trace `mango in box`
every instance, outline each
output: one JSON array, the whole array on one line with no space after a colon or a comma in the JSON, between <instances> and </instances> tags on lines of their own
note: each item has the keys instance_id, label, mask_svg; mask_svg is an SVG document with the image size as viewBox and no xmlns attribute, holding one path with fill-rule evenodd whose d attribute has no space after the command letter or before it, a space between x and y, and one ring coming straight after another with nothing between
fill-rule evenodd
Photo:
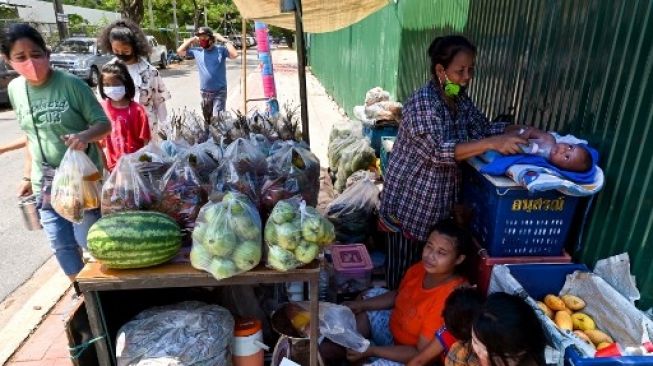
<instances>
[{"instance_id":1,"label":"mango in box","mask_svg":"<svg viewBox=\"0 0 653 366\"><path fill-rule=\"evenodd\" d=\"M544 302L551 310L556 311L560 311L565 309L566 307L564 302L558 296L551 294L547 294L544 299Z\"/></svg>"},{"instance_id":2,"label":"mango in box","mask_svg":"<svg viewBox=\"0 0 653 366\"><path fill-rule=\"evenodd\" d=\"M579 338L585 342L593 347L594 347L594 345L591 340L583 331L579 330L575 330L573 333Z\"/></svg>"},{"instance_id":3,"label":"mango in box","mask_svg":"<svg viewBox=\"0 0 653 366\"><path fill-rule=\"evenodd\" d=\"M579 311L583 309L586 305L585 301L578 297L573 295L566 294L566 295L561 296L561 299L564 303L566 307L573 311Z\"/></svg>"},{"instance_id":4,"label":"mango in box","mask_svg":"<svg viewBox=\"0 0 653 366\"><path fill-rule=\"evenodd\" d=\"M540 301L537 301L537 304L539 308L543 311L548 318L552 319L554 318L554 314L552 310L544 303Z\"/></svg>"},{"instance_id":5,"label":"mango in box","mask_svg":"<svg viewBox=\"0 0 653 366\"><path fill-rule=\"evenodd\" d=\"M566 311L563 310L556 312L554 322L555 320L555 323L560 329L565 330L569 330L569 331L573 330L573 324L571 316L566 312Z\"/></svg>"},{"instance_id":6,"label":"mango in box","mask_svg":"<svg viewBox=\"0 0 653 366\"><path fill-rule=\"evenodd\" d=\"M614 342L612 338L610 336L603 332L599 330L594 329L592 330L586 330L585 333L595 345L599 345L602 343L606 343L610 344Z\"/></svg>"},{"instance_id":7,"label":"mango in box","mask_svg":"<svg viewBox=\"0 0 653 366\"><path fill-rule=\"evenodd\" d=\"M572 323L573 321L573 326L575 330L580 330L584 331L588 330L592 330L596 328L595 323L591 317L586 314L578 312L571 315Z\"/></svg>"}]
</instances>

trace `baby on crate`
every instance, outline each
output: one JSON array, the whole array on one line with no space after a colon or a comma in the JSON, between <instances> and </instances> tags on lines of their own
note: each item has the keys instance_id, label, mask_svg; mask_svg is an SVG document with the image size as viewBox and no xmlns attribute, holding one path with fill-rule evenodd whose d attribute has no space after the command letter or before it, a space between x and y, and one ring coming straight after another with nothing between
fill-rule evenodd
<instances>
[{"instance_id":1,"label":"baby on crate","mask_svg":"<svg viewBox=\"0 0 653 366\"><path fill-rule=\"evenodd\" d=\"M521 137L528 140L528 145L520 145L524 154L536 155L546 159L549 163L555 167L566 171L583 173L589 171L592 167L593 162L592 157L588 149L583 144L577 144L557 142L553 134L532 127L526 127L515 132ZM488 163L502 155L495 151L489 151L482 156Z\"/></svg>"}]
</instances>

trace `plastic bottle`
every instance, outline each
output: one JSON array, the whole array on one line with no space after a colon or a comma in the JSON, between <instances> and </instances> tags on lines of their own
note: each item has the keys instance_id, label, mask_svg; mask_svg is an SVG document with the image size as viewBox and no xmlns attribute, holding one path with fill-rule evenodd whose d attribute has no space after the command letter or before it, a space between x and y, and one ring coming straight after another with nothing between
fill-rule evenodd
<instances>
[{"instance_id":1,"label":"plastic bottle","mask_svg":"<svg viewBox=\"0 0 653 366\"><path fill-rule=\"evenodd\" d=\"M322 259L320 263L319 284L319 301L330 301L329 280L329 271L327 267L326 260Z\"/></svg>"},{"instance_id":2,"label":"plastic bottle","mask_svg":"<svg viewBox=\"0 0 653 366\"><path fill-rule=\"evenodd\" d=\"M551 150L551 146L539 144L533 140L529 140L529 143L526 145L520 145L522 151L526 154L534 154L542 157L548 159L550 155Z\"/></svg>"},{"instance_id":3,"label":"plastic bottle","mask_svg":"<svg viewBox=\"0 0 653 366\"><path fill-rule=\"evenodd\" d=\"M290 301L298 302L299 301L304 301L304 283L302 282L290 282L286 284L286 289L288 297Z\"/></svg>"},{"instance_id":4,"label":"plastic bottle","mask_svg":"<svg viewBox=\"0 0 653 366\"><path fill-rule=\"evenodd\" d=\"M263 343L262 326L261 322L257 319L253 318L241 318L236 321L234 332L233 347L233 366L264 366L264 351L269 348Z\"/></svg>"}]
</instances>

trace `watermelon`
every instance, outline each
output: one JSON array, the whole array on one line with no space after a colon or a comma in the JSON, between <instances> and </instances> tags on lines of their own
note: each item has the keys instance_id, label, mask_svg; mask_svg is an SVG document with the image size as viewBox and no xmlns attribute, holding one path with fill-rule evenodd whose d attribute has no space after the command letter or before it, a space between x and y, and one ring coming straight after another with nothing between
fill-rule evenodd
<instances>
[{"instance_id":1,"label":"watermelon","mask_svg":"<svg viewBox=\"0 0 653 366\"><path fill-rule=\"evenodd\" d=\"M159 212L126 211L112 214L101 218L90 228L87 239L89 251L94 257L108 268L123 269L148 267L164 263L176 256L181 246L181 235L180 228L176 222L168 216Z\"/></svg>"}]
</instances>

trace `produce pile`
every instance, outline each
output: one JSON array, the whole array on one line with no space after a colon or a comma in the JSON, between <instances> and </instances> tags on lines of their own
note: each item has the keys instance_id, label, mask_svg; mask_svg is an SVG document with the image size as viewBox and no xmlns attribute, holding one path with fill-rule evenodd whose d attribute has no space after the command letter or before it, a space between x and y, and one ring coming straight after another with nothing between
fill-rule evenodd
<instances>
[{"instance_id":1,"label":"produce pile","mask_svg":"<svg viewBox=\"0 0 653 366\"><path fill-rule=\"evenodd\" d=\"M345 189L347 178L355 172L359 170L367 170L374 167L376 162L375 150L371 147L369 141L363 138L360 122L350 122L350 123L335 125L331 132L328 148L329 165L336 178L334 187L339 193Z\"/></svg>"},{"instance_id":2,"label":"produce pile","mask_svg":"<svg viewBox=\"0 0 653 366\"><path fill-rule=\"evenodd\" d=\"M403 107L401 103L390 101L390 93L379 87L375 87L366 93L365 102L364 106L356 106L354 109L354 115L360 120L365 123L374 124L379 121L394 121L398 122L401 120Z\"/></svg>"},{"instance_id":3,"label":"produce pile","mask_svg":"<svg viewBox=\"0 0 653 366\"><path fill-rule=\"evenodd\" d=\"M255 205L245 195L230 192L225 195L220 203L209 203L203 207L192 235L193 243L190 256L192 266L208 272L218 280L230 277L250 270L260 263L262 248L262 227L260 217Z\"/></svg>"},{"instance_id":4,"label":"produce pile","mask_svg":"<svg viewBox=\"0 0 653 366\"><path fill-rule=\"evenodd\" d=\"M102 208L107 217L121 213L163 214L171 222L175 222L176 241L181 234L184 243L192 243L191 260L194 266L210 272L215 278L226 278L251 269L260 263L262 251L262 222L259 210L267 217L279 201L296 196L303 200L301 214L297 203L297 221L292 223L298 227L297 242L290 244L282 229L281 237L286 248L293 247L291 254L295 261L291 265L296 267L312 261L318 253L319 246L329 244L333 239L333 227L327 220L318 216L314 208L305 206L316 205L319 188L320 163L305 144L278 138L288 132L268 127L270 120L258 115L246 118L240 115L240 121L247 124L247 133L226 144L226 136L221 136L221 145L211 139L191 144L180 131L196 131L191 129L174 129L176 138L149 144L135 153L123 156L102 189ZM120 258L143 258L149 256L144 253L133 254L130 247L117 246L111 249L111 256L103 256L100 249L100 261L104 259L114 268L129 268L131 262L119 262ZM138 267L161 263L161 257L137 262ZM290 114L275 120L296 123ZM144 227L140 230L152 230L143 236L156 235L157 229ZM130 228L130 235L137 235L139 228ZM172 237L169 225L165 236ZM288 265L276 266L286 269Z\"/></svg>"},{"instance_id":5,"label":"produce pile","mask_svg":"<svg viewBox=\"0 0 653 366\"><path fill-rule=\"evenodd\" d=\"M335 238L334 226L319 214L315 208L306 205L306 202L296 197L291 199L279 201L274 208L265 226L264 237L267 247L267 266L280 271L288 271L312 262L317 256L321 248L331 244Z\"/></svg>"},{"instance_id":6,"label":"produce pile","mask_svg":"<svg viewBox=\"0 0 653 366\"><path fill-rule=\"evenodd\" d=\"M83 221L85 211L98 208L100 207L100 179L102 178L96 166L84 152L72 149L68 149L55 173L52 183L51 198L51 204L54 210L64 218L73 223L79 223Z\"/></svg>"},{"instance_id":7,"label":"produce pile","mask_svg":"<svg viewBox=\"0 0 653 366\"><path fill-rule=\"evenodd\" d=\"M572 295L563 295L559 297L553 294L547 294L543 300L537 302L539 307L556 325L561 331L573 331L573 334L589 345L595 348L597 351L610 346L615 341L606 333L598 329L592 317L582 312L586 305L585 301L579 297Z\"/></svg>"}]
</instances>

